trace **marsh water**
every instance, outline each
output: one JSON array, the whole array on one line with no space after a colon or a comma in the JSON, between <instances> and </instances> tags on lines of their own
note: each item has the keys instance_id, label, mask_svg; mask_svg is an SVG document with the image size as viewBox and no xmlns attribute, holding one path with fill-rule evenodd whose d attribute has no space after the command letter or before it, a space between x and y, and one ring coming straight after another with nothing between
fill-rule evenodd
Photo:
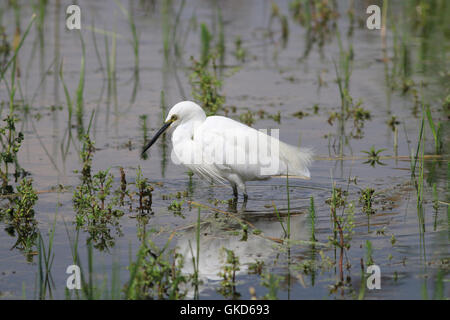
<instances>
[{"instance_id":1,"label":"marsh water","mask_svg":"<svg viewBox=\"0 0 450 320\"><path fill-rule=\"evenodd\" d=\"M221 273L226 262L223 246L239 257L235 291L246 299L264 296L273 288L279 299L421 299L449 297L449 128L448 124L450 44L447 1L387 1L386 30L369 30L366 26L367 1L314 1L328 4L334 13L308 28L294 15L292 1L276 1L275 9L271 1L120 1L135 24L139 43L138 67L134 56L132 30L126 15L115 1L81 1L81 31L66 29L66 1L18 1L17 8L2 1L0 21L7 41L13 45L14 33L23 34L34 11L38 15L18 55L18 90L15 96L16 129L25 135L17 158L39 196L33 210L37 229L47 247L55 220L50 286L44 298L66 299L66 268L73 263L73 247L76 240L83 273L89 270L102 298L108 298L112 280L115 276L121 289L131 276L128 268L142 245L142 229L158 248L168 243L185 257L182 273L194 273L190 245L196 247L196 224L199 205L201 218L199 272L199 299L221 299ZM161 127L168 109L181 100L193 99L190 78L191 57L200 58L202 23L210 30L212 49L223 35L226 51L218 69L225 103L219 113L244 122L250 115L253 128L278 129L282 141L315 149L310 180L289 179L289 201L286 177L248 183L249 200L244 208L241 198L235 209L229 205L233 190L228 186L208 183L188 174L187 168L172 164L170 136L159 140L145 160L139 156L143 144ZM92 238L91 230L77 227L73 196L81 178L81 134L88 130L96 148L92 160L92 172L108 169L113 176L113 189L120 188L122 167L129 187L133 188L139 166L153 188L151 210L142 214L128 197L122 215L106 226L89 254L87 240ZM16 245L20 235L3 215L0 221L0 298L40 298L40 249L35 237L26 252ZM346 218L352 209L354 220L340 273L340 248L329 241L334 233L330 205L333 185L343 191L346 205L337 209ZM441 149L438 154L427 117L424 122L424 162L418 161L416 173L423 167L424 199L418 206L416 176L411 173L411 153L416 154L425 104L429 104L434 122L441 122ZM346 51L352 55L348 90L353 102L371 115L364 119L332 117L341 113L341 96L336 76L345 76L341 61ZM82 40L85 47L85 77L81 121L74 112L71 122L61 77L62 71L69 94L75 101L82 61ZM381 267L381 289L366 289L364 272L369 262ZM0 86L2 120L9 111L9 88L2 79ZM372 210L368 213L360 199L365 189L374 189ZM290 241L284 239L288 213L290 217ZM113 80L108 79L107 62L114 66ZM369 155L372 145L380 157L371 160ZM314 201L315 223L311 223L311 197ZM274 275L272 286L263 281L268 274ZM9 198L3 197L2 208L9 206ZM280 17L287 18L287 34ZM256 261L262 268L261 274L254 269ZM279 209L282 224L273 208ZM182 205L174 211L172 202ZM315 241L309 241L314 228ZM190 288L186 297L194 297Z\"/></svg>"}]
</instances>

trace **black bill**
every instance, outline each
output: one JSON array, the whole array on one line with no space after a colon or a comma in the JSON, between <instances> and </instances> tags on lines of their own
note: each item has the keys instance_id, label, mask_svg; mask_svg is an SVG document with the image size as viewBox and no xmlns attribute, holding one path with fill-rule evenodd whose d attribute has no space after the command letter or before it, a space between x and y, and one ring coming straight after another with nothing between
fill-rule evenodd
<instances>
[{"instance_id":1,"label":"black bill","mask_svg":"<svg viewBox=\"0 0 450 320\"><path fill-rule=\"evenodd\" d=\"M170 120L164 124L158 131L150 141L147 145L145 145L141 154L143 156L148 149L156 142L160 135L164 133L168 128L172 122Z\"/></svg>"}]
</instances>

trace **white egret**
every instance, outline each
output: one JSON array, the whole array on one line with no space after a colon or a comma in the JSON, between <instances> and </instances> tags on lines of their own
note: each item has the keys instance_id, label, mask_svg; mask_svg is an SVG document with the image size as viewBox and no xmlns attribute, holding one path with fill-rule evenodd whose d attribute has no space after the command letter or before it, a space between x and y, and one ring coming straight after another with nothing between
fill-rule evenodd
<instances>
[{"instance_id":1,"label":"white egret","mask_svg":"<svg viewBox=\"0 0 450 320\"><path fill-rule=\"evenodd\" d=\"M192 101L184 101L178 103L171 108L163 126L143 149L142 155L155 143L159 136L168 129L172 132L172 142L173 146L172 159L186 166L201 177L223 183L228 181L232 185L234 198L238 198L238 189L244 193L244 201L248 199L245 183L246 181L265 180L277 175L287 175L307 179L311 178L308 166L312 160L312 152L308 149L295 147L279 141L277 138L226 117L220 116L207 116L201 107Z\"/></svg>"}]
</instances>

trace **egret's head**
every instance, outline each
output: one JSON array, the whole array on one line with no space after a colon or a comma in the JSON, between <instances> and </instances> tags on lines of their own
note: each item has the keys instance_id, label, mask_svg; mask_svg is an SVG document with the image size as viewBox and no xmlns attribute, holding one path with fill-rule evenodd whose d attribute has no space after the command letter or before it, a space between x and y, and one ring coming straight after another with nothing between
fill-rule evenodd
<instances>
[{"instance_id":1,"label":"egret's head","mask_svg":"<svg viewBox=\"0 0 450 320\"><path fill-rule=\"evenodd\" d=\"M183 101L174 105L169 112L167 116L164 124L150 141L143 149L142 154L143 154L154 144L161 134L163 134L166 130L170 128L172 129L176 127L180 124L192 120L198 120L203 121L206 117L205 113L201 107L195 103L190 101Z\"/></svg>"},{"instance_id":2,"label":"egret's head","mask_svg":"<svg viewBox=\"0 0 450 320\"><path fill-rule=\"evenodd\" d=\"M165 121L165 123L171 122L170 128L173 128L177 126L181 123L191 120L204 120L206 117L205 113L201 107L195 103L190 101L183 101L174 105L169 112Z\"/></svg>"}]
</instances>

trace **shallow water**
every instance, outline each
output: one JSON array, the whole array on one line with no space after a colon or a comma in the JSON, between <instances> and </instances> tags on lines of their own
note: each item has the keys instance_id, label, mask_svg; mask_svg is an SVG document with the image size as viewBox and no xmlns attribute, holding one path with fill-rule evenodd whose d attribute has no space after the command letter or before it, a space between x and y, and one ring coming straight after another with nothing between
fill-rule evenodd
<instances>
[{"instance_id":1,"label":"shallow water","mask_svg":"<svg viewBox=\"0 0 450 320\"><path fill-rule=\"evenodd\" d=\"M140 159L139 152L145 140L139 116L147 114L148 138L161 126L164 112L160 107L160 93L164 91L166 109L182 99L192 99L188 75L191 55L198 57L200 50L200 23L205 22L212 31L218 24L214 1L188 1L181 12L178 27L183 44L181 60L171 55L166 64L163 48L164 16L160 2L122 1L125 8L133 13L140 40L139 59L139 77L135 82L130 28L124 15L114 1L79 1L82 12L82 34L86 47L86 71L83 123L87 128L93 109L95 113L90 131L96 146L92 167L93 172L109 168L114 177L114 189L120 185L120 167L124 167L128 183L134 183L138 166L154 186L152 208L146 228L154 231L152 238L158 246L163 246L173 231L179 228L170 245L186 256L184 272L193 273L188 243L195 244L195 224L198 211L192 201L233 214L231 218L210 209L202 208L200 276L204 283L200 289L200 298L224 298L216 291L220 281L218 274L224 265L222 247L233 250L241 262L236 290L245 298L250 298L249 287L255 287L258 298L266 294L259 275L248 274L248 265L256 260L264 261L265 271L281 276L277 297L284 299L316 299L355 298L361 287L361 258L367 263L367 241L372 242L372 259L381 268L381 290L365 290L365 299L418 299L435 297L443 285L443 297L449 297L448 138L448 116L442 108L442 101L448 94L450 39L424 35L416 30L407 30L412 79L428 83L422 89L423 98L431 105L433 119L441 121L443 148L440 156L427 158L424 168L425 183L424 228L419 222L415 187L412 183L409 155L416 150L421 118L421 107L414 116L414 95L386 88L386 66L391 71L392 63L383 63L381 32L358 26L358 19L366 19L365 6L356 1L353 35L347 34L351 27L347 12L351 2L339 2L337 25L345 49L352 43L354 58L349 91L355 101L362 99L364 108L371 112L371 119L364 121L361 137L355 138L353 121L348 119L342 131L338 120L328 123L330 112L340 112L341 104L333 61L339 62L339 47L335 30L320 48L316 42L307 56L300 60L307 45L305 28L296 22L289 10L289 1L277 1L281 13L289 17L289 37L285 49L281 43L281 28L273 22L274 41L267 37L271 6L269 1L233 1L219 2L223 16L227 49L222 90L228 107L235 106L237 111L227 114L237 120L243 112L264 110L269 115L281 114L280 124L266 115L262 120L255 114L254 128L280 128L280 139L291 144L312 147L316 155L309 181L290 179L291 246L267 238L283 239L284 232L271 206L274 202L281 213L287 214L286 180L282 178L248 183L249 200L245 208L239 202L236 213L224 202L232 197L231 187L205 183L194 176L191 180L186 169L171 162L169 138L153 147L147 160ZM19 127L25 135L18 162L32 177L39 199L34 209L38 227L46 244L56 214L52 298L65 298L66 269L72 262L71 244L76 235L73 190L79 183L81 166L75 114L70 126L64 92L58 74L60 61L64 64L64 79L73 97L78 84L81 54L79 33L64 28L66 2L51 2L46 6L43 33L33 26L19 54L22 93L16 97L18 105L29 105L29 112L18 107ZM2 219L0 226L0 298L38 298L38 255L28 257L14 246L18 236L6 233L7 223ZM333 182L348 193L348 200L355 203L355 225L350 247L344 256L346 287L330 292L339 279L338 265L306 272L298 267L309 260L321 261L319 250L332 261L339 260L339 249L325 245L333 234L329 204ZM106 277L109 286L115 266L119 268L121 286L128 280L130 257L134 260L139 248L138 225L142 221L126 207L118 225L110 230L115 242L104 250L93 249L95 278L100 287ZM108 95L103 32L92 32L94 22L97 29L117 32L117 93ZM375 189L374 213L368 218L359 202L360 191L368 187ZM2 3L2 21L9 39L13 38L15 21L12 8ZM363 151L373 146L388 158L373 166L365 162ZM181 216L168 209L173 200L165 196L186 191L188 195L182 205ZM232 56L236 36L241 36L248 57L243 64ZM394 1L388 12L403 22L411 6ZM320 245L310 245L311 225L308 213L313 196L316 212L315 236ZM247 241L242 241L241 225L233 217L249 222L266 237L249 232ZM80 231L79 256L86 269L88 257L86 241L90 234ZM25 29L33 10L27 2L20 5L21 29ZM2 118L9 110L8 90L1 81ZM387 34L387 55L393 57L394 33L389 19ZM426 154L434 155L434 141L426 120ZM393 129L386 123L393 114L398 120L398 145L395 150ZM168 20L173 25L181 2L173 2ZM433 209L432 183L437 185L439 207ZM437 22L432 34L444 34L445 24ZM300 110L309 114L301 119L291 116ZM102 68L95 51L93 33L96 37ZM313 110L314 104L320 106L316 115ZM197 26L190 30L194 16ZM62 149L69 142L67 155ZM67 190L57 191L60 184ZM108 33L109 47L113 37ZM133 100L134 85L138 90Z\"/></svg>"}]
</instances>

